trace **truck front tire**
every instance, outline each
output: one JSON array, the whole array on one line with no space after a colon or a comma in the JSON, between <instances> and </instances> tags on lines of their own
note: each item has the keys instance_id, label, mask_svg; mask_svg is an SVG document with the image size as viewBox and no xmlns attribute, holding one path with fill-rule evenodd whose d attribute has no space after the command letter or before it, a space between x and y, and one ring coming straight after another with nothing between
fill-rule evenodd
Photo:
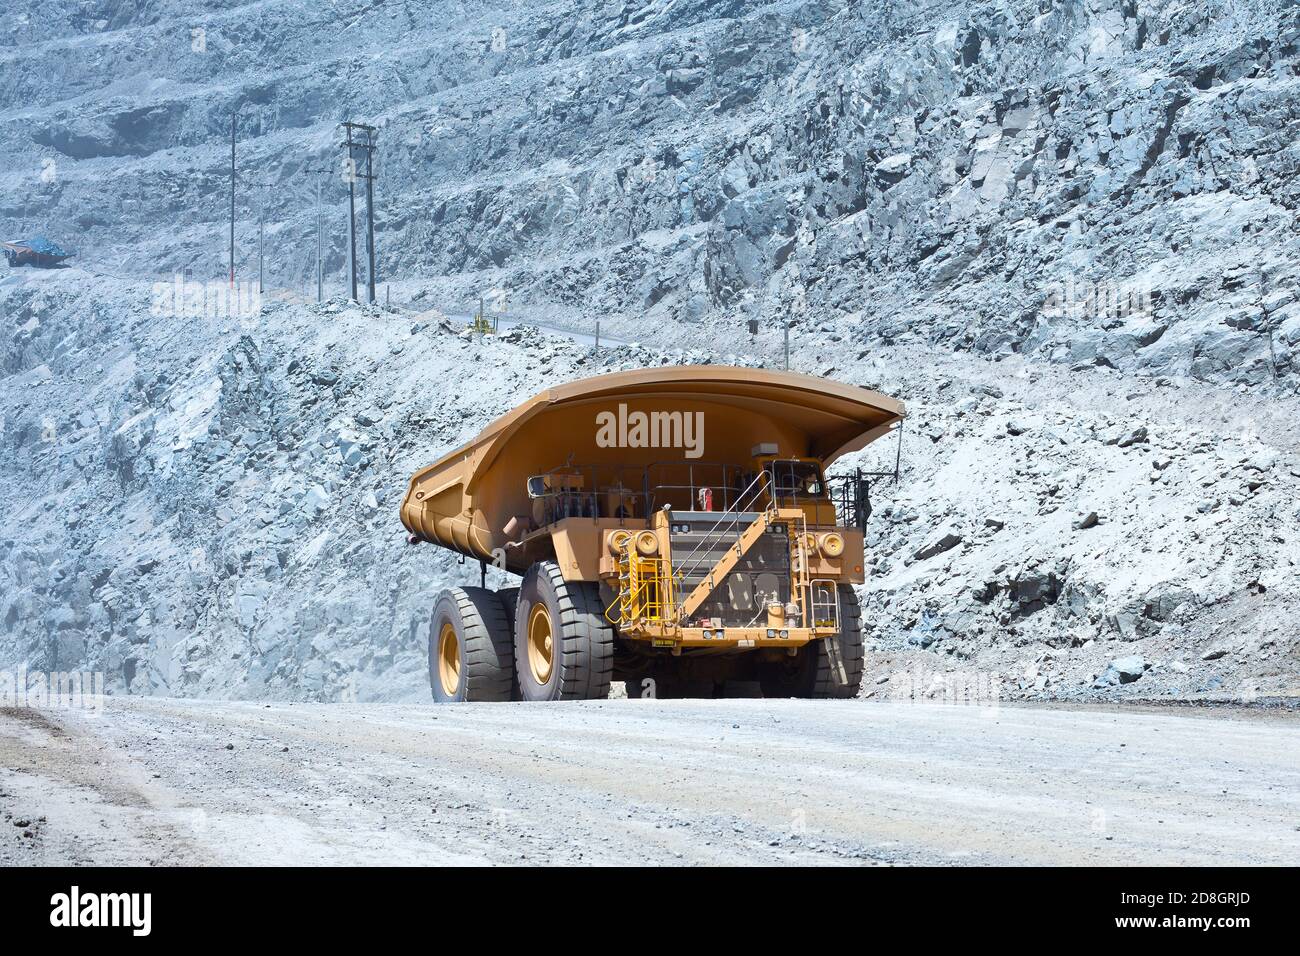
<instances>
[{"instance_id":1,"label":"truck front tire","mask_svg":"<svg viewBox=\"0 0 1300 956\"><path fill-rule=\"evenodd\" d=\"M528 701L600 699L607 697L613 668L614 631L604 616L598 585L590 582L569 582L564 580L556 563L544 560L535 564L528 570L520 587L514 630L515 666L521 700Z\"/></svg>"},{"instance_id":2,"label":"truck front tire","mask_svg":"<svg viewBox=\"0 0 1300 956\"><path fill-rule=\"evenodd\" d=\"M811 642L802 648L792 667L779 665L771 667L763 674L760 683L765 697L850 699L856 697L860 688L864 670L865 658L861 627L861 610L855 589L850 585L838 585L840 632Z\"/></svg>"},{"instance_id":3,"label":"truck front tire","mask_svg":"<svg viewBox=\"0 0 1300 956\"><path fill-rule=\"evenodd\" d=\"M443 590L435 603L429 635L429 674L433 699L438 702L510 701L514 686L514 662L510 621L502 601L494 591L477 587L459 587Z\"/></svg>"}]
</instances>

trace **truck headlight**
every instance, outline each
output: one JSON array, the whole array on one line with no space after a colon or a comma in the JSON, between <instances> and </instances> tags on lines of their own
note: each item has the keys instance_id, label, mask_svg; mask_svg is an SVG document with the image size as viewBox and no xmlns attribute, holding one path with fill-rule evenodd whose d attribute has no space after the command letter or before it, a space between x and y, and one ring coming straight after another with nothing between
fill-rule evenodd
<instances>
[{"instance_id":1,"label":"truck headlight","mask_svg":"<svg viewBox=\"0 0 1300 956\"><path fill-rule=\"evenodd\" d=\"M838 558L844 553L845 547L845 542L843 536L836 532L829 532L822 535L819 540L819 549L824 556L830 558Z\"/></svg>"},{"instance_id":2,"label":"truck headlight","mask_svg":"<svg viewBox=\"0 0 1300 956\"><path fill-rule=\"evenodd\" d=\"M646 530L637 534L635 545L637 552L644 557L649 557L657 554L659 547L658 539L654 532Z\"/></svg>"},{"instance_id":3,"label":"truck headlight","mask_svg":"<svg viewBox=\"0 0 1300 956\"><path fill-rule=\"evenodd\" d=\"M607 541L607 546L612 556L618 556L626 549L627 543L632 536L631 532L625 529L617 529L609 534Z\"/></svg>"}]
</instances>

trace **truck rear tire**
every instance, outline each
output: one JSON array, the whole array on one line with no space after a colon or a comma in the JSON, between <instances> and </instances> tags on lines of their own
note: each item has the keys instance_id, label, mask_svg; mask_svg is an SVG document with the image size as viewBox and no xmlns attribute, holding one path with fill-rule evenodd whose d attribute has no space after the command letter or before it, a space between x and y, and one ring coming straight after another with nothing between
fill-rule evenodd
<instances>
[{"instance_id":1,"label":"truck rear tire","mask_svg":"<svg viewBox=\"0 0 1300 956\"><path fill-rule=\"evenodd\" d=\"M861 608L854 588L850 585L838 585L841 627L839 633L813 641L803 647L791 667L779 665L768 669L762 674L760 682L764 696L771 698L817 698L850 699L858 694L863 676L865 657L861 626Z\"/></svg>"},{"instance_id":2,"label":"truck rear tire","mask_svg":"<svg viewBox=\"0 0 1300 956\"><path fill-rule=\"evenodd\" d=\"M604 616L598 584L586 582L565 582L557 564L550 560L533 564L526 574L520 588L514 631L515 666L521 699L527 701L598 699L607 698L613 669L614 631Z\"/></svg>"},{"instance_id":3,"label":"truck rear tire","mask_svg":"<svg viewBox=\"0 0 1300 956\"><path fill-rule=\"evenodd\" d=\"M517 607L519 588L515 586L498 590L496 594L503 607L507 619L508 651L511 662L511 687L510 700L515 701L521 700L517 678L517 672L514 666L514 638L515 618Z\"/></svg>"},{"instance_id":4,"label":"truck rear tire","mask_svg":"<svg viewBox=\"0 0 1300 956\"><path fill-rule=\"evenodd\" d=\"M510 701L514 685L514 659L509 619L496 592L480 587L459 587L445 590L438 597L432 614L429 641L429 674L433 699L438 702Z\"/></svg>"},{"instance_id":5,"label":"truck rear tire","mask_svg":"<svg viewBox=\"0 0 1300 956\"><path fill-rule=\"evenodd\" d=\"M502 605L508 620L511 650L513 656L513 645L514 623L519 591L519 587L511 587L498 590L496 594Z\"/></svg>"}]
</instances>

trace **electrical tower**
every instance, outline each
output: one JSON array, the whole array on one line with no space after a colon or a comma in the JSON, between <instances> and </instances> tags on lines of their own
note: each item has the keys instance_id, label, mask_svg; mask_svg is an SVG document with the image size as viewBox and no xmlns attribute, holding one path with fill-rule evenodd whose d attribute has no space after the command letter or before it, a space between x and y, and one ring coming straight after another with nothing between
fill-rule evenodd
<instances>
[{"instance_id":1,"label":"electrical tower","mask_svg":"<svg viewBox=\"0 0 1300 956\"><path fill-rule=\"evenodd\" d=\"M376 127L347 121L340 125L346 130L346 140L342 145L346 150L346 174L349 190L349 252L351 299L358 302L357 289L355 211L355 185L358 178L366 180L367 245L368 263L367 288L367 302L375 305L375 268L373 218L373 154L375 146ZM366 151L366 170L365 174L356 172L355 153L357 149ZM365 142L354 139L354 132L365 133Z\"/></svg>"}]
</instances>

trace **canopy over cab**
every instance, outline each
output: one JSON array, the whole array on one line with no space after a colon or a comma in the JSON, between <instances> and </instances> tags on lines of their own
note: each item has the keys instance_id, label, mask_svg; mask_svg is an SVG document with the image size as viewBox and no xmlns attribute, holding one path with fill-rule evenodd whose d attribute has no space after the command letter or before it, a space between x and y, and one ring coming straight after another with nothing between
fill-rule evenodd
<instances>
[{"instance_id":1,"label":"canopy over cab","mask_svg":"<svg viewBox=\"0 0 1300 956\"><path fill-rule=\"evenodd\" d=\"M905 416L902 403L869 390L798 373L723 366L675 366L621 372L577 381L546 390L489 424L475 439L413 475L401 509L401 521L414 536L481 559L492 560L495 552L557 516L538 507L541 500L568 509L563 516L640 520L666 505L678 510L699 507L705 490L724 508L727 495L744 486L746 473L759 458L812 460L824 466L889 432Z\"/></svg>"}]
</instances>

